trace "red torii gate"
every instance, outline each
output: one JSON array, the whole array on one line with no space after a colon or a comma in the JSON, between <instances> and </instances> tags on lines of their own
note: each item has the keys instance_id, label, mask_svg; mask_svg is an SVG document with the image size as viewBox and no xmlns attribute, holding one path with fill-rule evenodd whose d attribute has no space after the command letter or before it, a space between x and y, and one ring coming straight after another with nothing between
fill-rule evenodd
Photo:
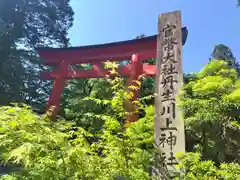
<instances>
[{"instance_id":1,"label":"red torii gate","mask_svg":"<svg viewBox=\"0 0 240 180\"><path fill-rule=\"evenodd\" d=\"M45 65L58 67L51 72L43 72L41 76L43 79L50 80L54 80L52 91L48 102L47 109L53 106L55 107L52 113L52 118L55 118L59 111L61 101L61 97L62 91L66 84L66 79L83 78L100 78L104 77L108 74L108 70L103 68L103 62L107 60L110 61L115 61L130 60L131 58L131 63L123 66L118 69L119 74L124 77L129 77L129 83L132 83L133 80L137 80L140 75L143 74L150 76L154 76L156 73L156 66L154 65L143 64L142 61L147 59L156 58L157 41L158 35L143 38L119 42L96 45L76 47L64 48L38 48L37 51L42 58ZM85 63L89 63L93 65L91 70L73 70L70 65L81 64ZM186 27L182 27L182 42L184 46L187 36L188 32ZM133 122L137 120L137 115L131 117L129 121ZM133 101L137 98L137 93L139 92L134 92L135 94Z\"/></svg>"}]
</instances>

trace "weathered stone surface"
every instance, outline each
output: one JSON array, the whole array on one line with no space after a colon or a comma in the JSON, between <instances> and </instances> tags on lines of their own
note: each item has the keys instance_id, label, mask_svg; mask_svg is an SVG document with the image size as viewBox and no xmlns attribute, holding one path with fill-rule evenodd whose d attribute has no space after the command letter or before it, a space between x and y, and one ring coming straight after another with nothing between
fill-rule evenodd
<instances>
[{"instance_id":1,"label":"weathered stone surface","mask_svg":"<svg viewBox=\"0 0 240 180\"><path fill-rule=\"evenodd\" d=\"M183 119L181 119L180 111L177 106L176 102L176 98L178 95L183 82L182 61L182 43L181 20L181 15L180 11L170 12L171 13L162 14L159 18L158 30L157 53L157 68L156 81L155 114L155 146L161 150L162 150L159 162L163 160L165 167L169 170L174 170L177 163L178 165L178 161L176 158L176 154L179 152L185 152L185 145L184 124Z\"/></svg>"}]
</instances>

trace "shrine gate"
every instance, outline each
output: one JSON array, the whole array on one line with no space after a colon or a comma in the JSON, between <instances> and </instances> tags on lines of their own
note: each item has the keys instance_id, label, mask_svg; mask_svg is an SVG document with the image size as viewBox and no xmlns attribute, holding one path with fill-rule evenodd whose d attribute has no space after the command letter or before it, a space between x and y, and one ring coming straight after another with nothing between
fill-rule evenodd
<instances>
[{"instance_id":1,"label":"shrine gate","mask_svg":"<svg viewBox=\"0 0 240 180\"><path fill-rule=\"evenodd\" d=\"M52 118L55 118L59 111L60 106L61 102L61 96L63 88L66 86L66 80L70 79L81 78L103 78L108 74L108 70L103 68L103 62L107 61L117 61L130 60L130 64L122 66L118 69L119 74L124 77L129 77L129 82L130 84L133 80L137 80L139 76L143 74L149 76L156 76L156 66L142 63L142 61L147 59L156 58L157 50L157 43L158 35L154 35L144 38L131 40L97 45L63 48L38 48L37 51L45 65L57 67L51 72L43 72L41 77L46 80L52 80L54 81L51 94L47 105L47 109L53 106L55 108L52 113ZM83 64L88 63L92 65L92 69L88 70L73 70L72 65ZM187 31L186 27L182 27L182 44L186 44L185 43L187 36ZM138 117L132 117L131 121L136 121ZM135 99L136 97L138 92L135 92Z\"/></svg>"}]
</instances>

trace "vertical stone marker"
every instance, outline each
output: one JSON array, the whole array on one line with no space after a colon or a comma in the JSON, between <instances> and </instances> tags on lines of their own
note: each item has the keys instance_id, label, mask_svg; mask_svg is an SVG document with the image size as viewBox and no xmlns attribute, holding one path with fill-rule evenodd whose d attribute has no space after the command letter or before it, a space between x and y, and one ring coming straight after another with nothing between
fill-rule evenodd
<instances>
[{"instance_id":1,"label":"vertical stone marker","mask_svg":"<svg viewBox=\"0 0 240 180\"><path fill-rule=\"evenodd\" d=\"M155 114L155 146L161 150L161 158L156 161L162 161L164 166L169 170L174 170L178 162L176 155L179 152L185 152L185 146L184 123L181 117L180 112L176 105L176 98L180 91L181 86L183 82L182 61L182 46L181 15L180 11L170 12L171 13L162 14L159 18L158 30L157 51L157 68L156 81ZM160 171L155 166L154 171Z\"/></svg>"}]
</instances>

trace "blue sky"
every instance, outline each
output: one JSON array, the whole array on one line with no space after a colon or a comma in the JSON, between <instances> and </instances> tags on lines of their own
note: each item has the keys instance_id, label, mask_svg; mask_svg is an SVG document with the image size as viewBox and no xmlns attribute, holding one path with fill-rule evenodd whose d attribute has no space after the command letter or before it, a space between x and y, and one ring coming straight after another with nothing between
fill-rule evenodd
<instances>
[{"instance_id":1,"label":"blue sky","mask_svg":"<svg viewBox=\"0 0 240 180\"><path fill-rule=\"evenodd\" d=\"M182 16L183 26L187 26L189 33L186 44L183 48L183 68L184 72L191 72L201 70L207 62L215 45L222 43L230 47L238 60L240 60L240 8L237 8L237 0L153 0L71 0L71 4L75 13L75 18L73 27L70 29L69 34L71 45L76 46L98 44L132 39L141 34L152 35L157 33L157 24L159 14L171 11L181 10Z\"/></svg>"}]
</instances>

